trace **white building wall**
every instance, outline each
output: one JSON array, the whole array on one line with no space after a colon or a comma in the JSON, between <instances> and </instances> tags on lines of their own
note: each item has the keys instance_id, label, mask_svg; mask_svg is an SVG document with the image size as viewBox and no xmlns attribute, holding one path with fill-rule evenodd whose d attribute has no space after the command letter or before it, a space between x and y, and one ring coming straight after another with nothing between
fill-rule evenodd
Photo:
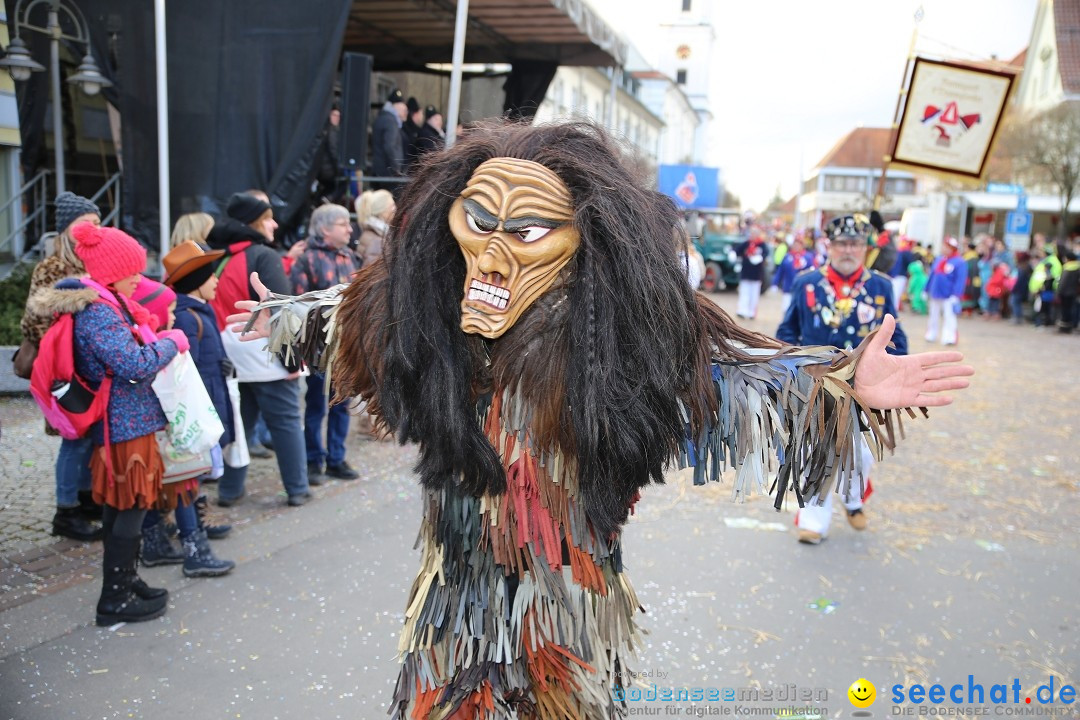
<instances>
[{"instance_id":1,"label":"white building wall","mask_svg":"<svg viewBox=\"0 0 1080 720\"><path fill-rule=\"evenodd\" d=\"M689 11L683 11L683 0L667 0L671 21L662 25L660 31L663 35L657 69L674 80L678 80L682 70L685 74L685 83L681 86L698 116L698 123L694 135L695 145L693 155L705 164L710 155L710 143L712 131L712 111L709 82L716 39L716 33L712 21L713 0L691 0Z\"/></svg>"},{"instance_id":2,"label":"white building wall","mask_svg":"<svg viewBox=\"0 0 1080 720\"><path fill-rule=\"evenodd\" d=\"M1059 60L1053 10L1053 0L1040 0L1019 89L1017 95L1017 101L1020 109L1025 112L1035 113L1052 108L1066 99L1059 71Z\"/></svg>"},{"instance_id":3,"label":"white building wall","mask_svg":"<svg viewBox=\"0 0 1080 720\"><path fill-rule=\"evenodd\" d=\"M645 160L655 165L659 162L660 137L663 126L662 118L655 116L640 100L636 99L621 86L617 88L612 123L608 122L607 106L610 98L611 78L595 68L559 66L544 99L538 108L533 122L540 123L575 118L588 118L608 127L616 136L629 142Z\"/></svg>"}]
</instances>

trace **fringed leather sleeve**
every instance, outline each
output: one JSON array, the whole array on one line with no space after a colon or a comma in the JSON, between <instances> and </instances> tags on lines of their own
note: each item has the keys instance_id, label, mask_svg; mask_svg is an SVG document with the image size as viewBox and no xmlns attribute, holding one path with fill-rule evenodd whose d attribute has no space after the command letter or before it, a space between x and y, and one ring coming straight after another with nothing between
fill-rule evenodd
<instances>
[{"instance_id":1,"label":"fringed leather sleeve","mask_svg":"<svg viewBox=\"0 0 1080 720\"><path fill-rule=\"evenodd\" d=\"M361 398L369 402L369 412L377 416L376 390L382 367L381 347L385 341L386 313L385 285L387 276L384 263L380 261L362 269L350 284L294 296L272 294L255 309L271 311L267 350L282 357L286 362L301 360L309 367L325 374L333 388L335 399Z\"/></svg>"},{"instance_id":2,"label":"fringed leather sleeve","mask_svg":"<svg viewBox=\"0 0 1080 720\"><path fill-rule=\"evenodd\" d=\"M819 491L826 492L860 474L859 435L865 438L877 460L895 447L897 430L903 438L903 428L899 411L880 411L869 408L855 393L853 378L863 344L851 353L828 347L792 348L784 351L744 349L745 354L761 356L752 360L715 360L711 368L716 409L708 413L702 426L692 422L690 412L684 412L688 442L678 460L681 467L694 466L694 484L718 481L723 470L735 468L733 498L740 501L756 490L775 495L775 507L780 509L788 487L794 490L800 506ZM778 468L773 484L765 486ZM912 419L916 413L909 408L905 410Z\"/></svg>"}]
</instances>

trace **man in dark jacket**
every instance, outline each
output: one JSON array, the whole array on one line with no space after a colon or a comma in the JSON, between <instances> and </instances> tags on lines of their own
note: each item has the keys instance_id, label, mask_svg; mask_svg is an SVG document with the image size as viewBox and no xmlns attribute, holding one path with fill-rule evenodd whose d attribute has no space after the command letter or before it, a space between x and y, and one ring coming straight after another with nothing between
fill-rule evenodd
<instances>
[{"instance_id":1,"label":"man in dark jacket","mask_svg":"<svg viewBox=\"0 0 1080 720\"><path fill-rule=\"evenodd\" d=\"M424 109L425 121L418 134L409 151L411 164L428 152L442 150L445 146L445 135L443 131L443 115L433 106L429 105Z\"/></svg>"},{"instance_id":2,"label":"man in dark jacket","mask_svg":"<svg viewBox=\"0 0 1080 720\"><path fill-rule=\"evenodd\" d=\"M401 129L407 114L407 106L400 90L396 89L390 93L386 102L374 121L372 134L373 149L372 172L376 177L399 177L405 174L404 160L405 161ZM376 188L397 191L399 183L374 183Z\"/></svg>"},{"instance_id":3,"label":"man in dark jacket","mask_svg":"<svg viewBox=\"0 0 1080 720\"><path fill-rule=\"evenodd\" d=\"M300 413L297 375L277 362L267 363L265 353L253 352L232 333L222 333L225 349L236 370L241 392L241 410L246 437L254 437L256 417L261 413L270 431L282 480L291 506L303 505L310 497ZM225 319L233 312L237 301L257 299L257 294L250 282L251 272L258 272L261 280L272 292L286 294L291 291L280 257L270 246L276 226L270 205L262 198L250 193L236 193L230 199L227 206L227 217L215 224L208 237L210 248L225 250L225 255L215 267L220 281L212 303L219 329L226 329ZM229 483L223 476L218 485L218 505L228 507L239 501L246 493L243 482Z\"/></svg>"},{"instance_id":4,"label":"man in dark jacket","mask_svg":"<svg viewBox=\"0 0 1080 720\"><path fill-rule=\"evenodd\" d=\"M407 115L403 122L401 129L402 137L402 146L405 157L405 168L407 173L413 158L411 151L412 147L425 120L423 111L415 97L409 97L406 103Z\"/></svg>"}]
</instances>

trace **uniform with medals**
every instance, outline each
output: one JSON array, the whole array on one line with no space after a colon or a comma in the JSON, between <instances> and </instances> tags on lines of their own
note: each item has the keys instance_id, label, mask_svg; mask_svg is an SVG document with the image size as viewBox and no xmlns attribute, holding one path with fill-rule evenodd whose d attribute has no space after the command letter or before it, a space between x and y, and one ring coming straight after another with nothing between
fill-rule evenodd
<instances>
[{"instance_id":1,"label":"uniform with medals","mask_svg":"<svg viewBox=\"0 0 1080 720\"><path fill-rule=\"evenodd\" d=\"M890 277L863 266L869 225L858 215L836 218L826 231L830 240L830 261L825 267L803 271L791 284L791 301L775 336L783 342L795 345L830 346L851 350L880 325L886 314L897 316ZM845 480L844 503L850 525L857 530L865 529L867 522L862 505L872 490L869 476L875 460L863 439L857 465ZM832 492L812 499L797 514L798 541L817 545L828 535L832 512ZM907 338L898 323L888 353L899 355L907 355Z\"/></svg>"}]
</instances>

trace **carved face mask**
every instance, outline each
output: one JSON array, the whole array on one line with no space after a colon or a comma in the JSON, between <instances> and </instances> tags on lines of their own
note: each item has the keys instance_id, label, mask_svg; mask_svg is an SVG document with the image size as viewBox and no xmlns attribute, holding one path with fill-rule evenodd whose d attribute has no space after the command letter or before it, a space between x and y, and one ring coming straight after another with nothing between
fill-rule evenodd
<instances>
[{"instance_id":1,"label":"carved face mask","mask_svg":"<svg viewBox=\"0 0 1080 720\"><path fill-rule=\"evenodd\" d=\"M494 339L504 334L530 305L552 287L566 263L573 257L580 244L580 238L573 225L573 209L569 191L555 173L536 162L505 158L497 158L481 163L450 210L449 226L466 259L467 271L465 281L461 327L464 332Z\"/></svg>"}]
</instances>

